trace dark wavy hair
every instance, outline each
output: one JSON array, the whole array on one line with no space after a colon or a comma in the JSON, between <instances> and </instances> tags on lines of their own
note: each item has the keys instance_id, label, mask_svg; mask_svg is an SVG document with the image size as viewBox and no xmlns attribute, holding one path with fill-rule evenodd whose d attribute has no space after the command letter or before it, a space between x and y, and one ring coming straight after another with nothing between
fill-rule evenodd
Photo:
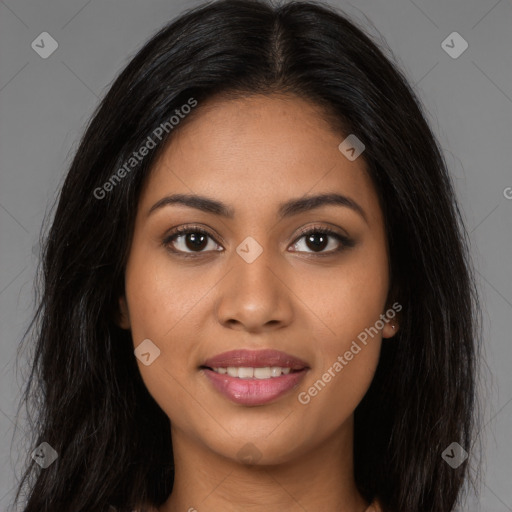
<instances>
[{"instance_id":1,"label":"dark wavy hair","mask_svg":"<svg viewBox=\"0 0 512 512\"><path fill-rule=\"evenodd\" d=\"M474 485L473 456L455 470L442 459L442 452L454 441L473 454L479 406L477 395L481 315L466 229L441 150L427 122L421 103L391 54L346 15L325 4L302 1L273 5L270 1L222 0L190 9L155 34L133 58L111 86L89 122L63 184L50 227L44 238L36 311L21 345L31 339L31 367L20 405L26 404L33 448L45 440L59 453L56 461L43 470L28 456L14 502L26 493L23 512L107 512L110 505L127 512L139 506L160 506L172 491L174 471L170 421L146 389L136 365L130 332L117 327L118 299L124 289L124 274L140 192L158 155L182 124L189 122L207 99L277 94L295 95L317 106L340 137L353 133L367 146L362 157L376 189L384 215L389 246L392 298L402 305L400 330L392 340L383 344L374 380L355 412L354 465L356 486L368 501L378 498L386 512L450 512L459 504L468 481ZM160 125L193 97L198 103L196 110L156 143L156 147L99 200L95 194Z\"/></svg>"}]
</instances>

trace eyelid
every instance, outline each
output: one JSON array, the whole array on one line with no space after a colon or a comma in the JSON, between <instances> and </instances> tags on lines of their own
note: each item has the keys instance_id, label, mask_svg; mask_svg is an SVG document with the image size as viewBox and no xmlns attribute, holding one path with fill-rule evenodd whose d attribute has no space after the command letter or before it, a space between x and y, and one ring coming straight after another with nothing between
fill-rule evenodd
<instances>
[{"instance_id":1,"label":"eyelid","mask_svg":"<svg viewBox=\"0 0 512 512\"><path fill-rule=\"evenodd\" d=\"M298 232L294 243L300 238L305 235L316 232L326 233L327 234L340 237L348 242L350 239L349 235L345 233L339 232L340 228L337 230L328 226L322 225L318 224L310 225L305 227L301 227Z\"/></svg>"},{"instance_id":2,"label":"eyelid","mask_svg":"<svg viewBox=\"0 0 512 512\"><path fill-rule=\"evenodd\" d=\"M208 229L199 225L193 224L187 224L185 225L179 226L168 231L165 236L165 240L168 240L178 235L187 234L193 232L201 233L206 235L213 239L217 244L217 238L216 240L217 235L213 235L211 231ZM223 243L224 243L223 239L219 236Z\"/></svg>"}]
</instances>

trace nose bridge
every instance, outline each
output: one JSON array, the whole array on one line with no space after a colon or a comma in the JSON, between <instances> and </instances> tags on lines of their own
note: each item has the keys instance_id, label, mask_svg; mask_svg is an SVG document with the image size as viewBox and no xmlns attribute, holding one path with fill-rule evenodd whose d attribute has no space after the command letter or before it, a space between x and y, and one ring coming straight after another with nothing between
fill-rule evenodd
<instances>
[{"instance_id":1,"label":"nose bridge","mask_svg":"<svg viewBox=\"0 0 512 512\"><path fill-rule=\"evenodd\" d=\"M232 268L227 277L221 285L217 308L218 321L225 324L240 324L251 330L261 328L266 325L286 323L291 318L291 305L287 296L287 290L282 281L282 266L287 264L280 260L279 250L273 248L265 247L269 238L267 235L262 245L254 237L248 237L241 242L233 253L230 262Z\"/></svg>"},{"instance_id":2,"label":"nose bridge","mask_svg":"<svg viewBox=\"0 0 512 512\"><path fill-rule=\"evenodd\" d=\"M238 284L237 288L243 288L248 292L254 292L259 291L259 288L268 293L277 285L276 280L276 268L279 258L276 249L270 247L265 240L265 247L261 245L253 237L249 237L236 248L236 256L233 254L233 271L236 275L236 279Z\"/></svg>"}]
</instances>

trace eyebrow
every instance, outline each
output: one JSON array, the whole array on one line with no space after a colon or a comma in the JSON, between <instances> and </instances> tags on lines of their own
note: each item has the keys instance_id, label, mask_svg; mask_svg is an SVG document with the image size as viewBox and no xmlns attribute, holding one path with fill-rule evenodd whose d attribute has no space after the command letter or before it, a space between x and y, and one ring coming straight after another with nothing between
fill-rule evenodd
<instances>
[{"instance_id":1,"label":"eyebrow","mask_svg":"<svg viewBox=\"0 0 512 512\"><path fill-rule=\"evenodd\" d=\"M349 208L357 213L368 223L366 214L362 207L354 200L347 196L335 193L326 193L312 196L305 196L287 201L279 205L278 216L281 220L298 214L328 205L335 205ZM177 204L185 206L224 217L228 219L233 219L235 212L232 208L217 200L205 196L190 194L174 194L169 196L164 197L152 206L148 213L148 216L157 210L167 206Z\"/></svg>"}]
</instances>

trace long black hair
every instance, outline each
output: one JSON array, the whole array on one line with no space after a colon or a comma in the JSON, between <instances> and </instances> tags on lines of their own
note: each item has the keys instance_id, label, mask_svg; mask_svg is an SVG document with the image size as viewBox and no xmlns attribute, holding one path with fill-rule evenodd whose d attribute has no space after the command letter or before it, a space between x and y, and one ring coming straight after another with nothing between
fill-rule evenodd
<instances>
[{"instance_id":1,"label":"long black hair","mask_svg":"<svg viewBox=\"0 0 512 512\"><path fill-rule=\"evenodd\" d=\"M390 251L392 298L402 305L399 333L383 345L375 378L355 413L354 466L356 485L368 502L378 497L386 512L450 512L459 501L471 473L470 458L454 469L441 456L454 441L472 454L478 406L477 389L480 342L480 308L469 252L468 237L445 162L420 102L389 51L383 49L354 22L338 10L317 2L290 2L279 6L263 0L223 0L192 8L163 28L138 52L114 82L89 123L66 176L43 248L39 301L25 339L34 339L32 365L22 401L29 411L32 448L46 441L59 457L44 470L29 457L15 500L26 490L23 512L108 512L110 504L123 512L142 506L163 504L172 491L174 471L169 419L147 391L136 365L130 333L117 327L116 316L141 188L164 144L211 98L277 94L293 94L320 107L341 138L353 133L365 144L364 161L381 201ZM148 147L153 142L145 157L132 160L142 146ZM184 105L195 105L184 117Z\"/></svg>"}]
</instances>

